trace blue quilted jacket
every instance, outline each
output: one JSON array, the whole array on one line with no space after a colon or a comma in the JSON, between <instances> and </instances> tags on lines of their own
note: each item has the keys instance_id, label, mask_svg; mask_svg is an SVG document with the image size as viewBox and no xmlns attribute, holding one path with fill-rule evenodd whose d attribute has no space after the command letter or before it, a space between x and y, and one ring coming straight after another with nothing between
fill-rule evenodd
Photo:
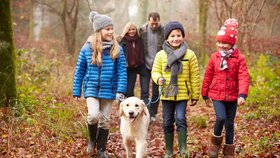
<instances>
[{"instance_id":1,"label":"blue quilted jacket","mask_svg":"<svg viewBox=\"0 0 280 158\"><path fill-rule=\"evenodd\" d=\"M102 54L103 54L102 59L102 66L99 67L95 64L91 64L91 60L92 52L91 43L87 41L81 49L78 59L74 76L73 87L73 96L80 97L82 92L82 85L83 87L84 98L91 97L114 100L117 92L121 93L125 93L126 91L127 82L126 61L123 50L120 46L120 56L113 61L110 56L110 48L104 50Z\"/></svg>"}]
</instances>

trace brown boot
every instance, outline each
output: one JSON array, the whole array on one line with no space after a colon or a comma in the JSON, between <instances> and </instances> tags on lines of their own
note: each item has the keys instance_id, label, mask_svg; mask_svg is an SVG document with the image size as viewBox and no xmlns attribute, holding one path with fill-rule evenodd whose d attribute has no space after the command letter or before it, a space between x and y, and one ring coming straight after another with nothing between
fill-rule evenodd
<instances>
[{"instance_id":1,"label":"brown boot","mask_svg":"<svg viewBox=\"0 0 280 158\"><path fill-rule=\"evenodd\" d=\"M218 154L221 147L221 146L223 139L223 138L222 134L221 136L216 136L213 134L211 138L211 141L212 145L210 147L208 152L208 156L211 158L218 158Z\"/></svg>"},{"instance_id":2,"label":"brown boot","mask_svg":"<svg viewBox=\"0 0 280 158\"><path fill-rule=\"evenodd\" d=\"M224 144L223 153L224 154L224 158L234 158L235 156L234 157L235 153L235 145L231 144Z\"/></svg>"}]
</instances>

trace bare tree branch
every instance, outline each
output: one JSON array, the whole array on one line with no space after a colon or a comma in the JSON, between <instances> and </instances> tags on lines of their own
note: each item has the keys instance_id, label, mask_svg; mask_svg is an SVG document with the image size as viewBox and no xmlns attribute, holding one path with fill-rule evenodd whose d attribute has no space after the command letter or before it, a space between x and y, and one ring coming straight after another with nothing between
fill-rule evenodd
<instances>
[{"instance_id":1,"label":"bare tree branch","mask_svg":"<svg viewBox=\"0 0 280 158\"><path fill-rule=\"evenodd\" d=\"M90 6L90 4L88 0L86 0L87 4L88 7L91 12L92 10Z\"/></svg>"}]
</instances>

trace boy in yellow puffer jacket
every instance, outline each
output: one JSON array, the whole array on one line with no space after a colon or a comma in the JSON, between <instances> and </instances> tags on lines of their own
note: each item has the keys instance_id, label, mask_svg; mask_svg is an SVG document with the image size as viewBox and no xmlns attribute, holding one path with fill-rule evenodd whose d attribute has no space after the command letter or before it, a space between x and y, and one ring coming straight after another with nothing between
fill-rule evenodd
<instances>
[{"instance_id":1,"label":"boy in yellow puffer jacket","mask_svg":"<svg viewBox=\"0 0 280 158\"><path fill-rule=\"evenodd\" d=\"M166 152L164 157L173 157L174 128L174 122L176 122L176 129L178 136L179 149L181 157L189 157L186 151L187 131L186 110L187 102L191 100L190 106L195 106L198 100L200 92L199 69L197 58L194 52L186 47L188 46L184 41L185 33L182 24L177 21L171 21L165 26L165 30L164 34L165 40L163 44L163 50L159 51L156 55L152 70L152 77L153 81L164 88L161 96L163 117L163 122L164 136L166 147Z\"/></svg>"}]
</instances>

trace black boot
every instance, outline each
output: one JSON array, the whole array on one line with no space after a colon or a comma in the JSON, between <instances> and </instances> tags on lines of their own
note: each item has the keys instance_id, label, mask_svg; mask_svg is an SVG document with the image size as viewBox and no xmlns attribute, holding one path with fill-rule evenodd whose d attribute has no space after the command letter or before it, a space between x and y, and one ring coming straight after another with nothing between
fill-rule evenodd
<instances>
[{"instance_id":1,"label":"black boot","mask_svg":"<svg viewBox=\"0 0 280 158\"><path fill-rule=\"evenodd\" d=\"M98 131L99 129L97 143L98 156L101 158L108 158L108 156L106 154L106 146L108 138L109 133L109 129L105 129L99 128Z\"/></svg>"},{"instance_id":2,"label":"black boot","mask_svg":"<svg viewBox=\"0 0 280 158\"><path fill-rule=\"evenodd\" d=\"M89 140L88 145L86 150L87 154L92 155L94 152L96 144L97 133L97 129L98 123L92 125L88 124L88 130Z\"/></svg>"}]
</instances>

